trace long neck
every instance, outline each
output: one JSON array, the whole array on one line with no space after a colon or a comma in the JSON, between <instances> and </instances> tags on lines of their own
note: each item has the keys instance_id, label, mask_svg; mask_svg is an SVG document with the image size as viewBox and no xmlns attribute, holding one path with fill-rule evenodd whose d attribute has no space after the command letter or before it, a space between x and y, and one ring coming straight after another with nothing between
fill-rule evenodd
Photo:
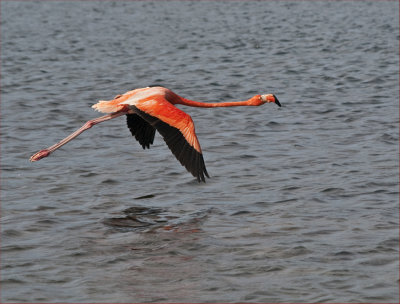
<instances>
[{"instance_id":1,"label":"long neck","mask_svg":"<svg viewBox=\"0 0 400 304\"><path fill-rule=\"evenodd\" d=\"M182 99L177 103L184 105L195 107L211 108L214 107L225 107L244 106L248 106L255 105L251 103L252 99L250 99L245 101L225 102L200 102L187 99L181 97L180 99Z\"/></svg>"}]
</instances>

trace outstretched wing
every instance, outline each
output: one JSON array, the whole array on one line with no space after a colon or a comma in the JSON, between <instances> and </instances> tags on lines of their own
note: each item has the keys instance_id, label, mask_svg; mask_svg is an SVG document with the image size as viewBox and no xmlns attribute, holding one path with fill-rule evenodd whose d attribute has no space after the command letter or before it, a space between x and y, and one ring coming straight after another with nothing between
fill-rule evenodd
<instances>
[{"instance_id":1,"label":"outstretched wing","mask_svg":"<svg viewBox=\"0 0 400 304\"><path fill-rule=\"evenodd\" d=\"M143 149L148 148L150 148L150 144L153 144L155 133L155 128L152 126L146 121L138 115L136 114L128 114L126 115L127 119L127 124L132 136L135 136L136 140L142 145Z\"/></svg>"},{"instance_id":2,"label":"outstretched wing","mask_svg":"<svg viewBox=\"0 0 400 304\"><path fill-rule=\"evenodd\" d=\"M205 176L209 177L206 169L199 142L195 133L194 124L190 116L167 101L163 98L155 96L154 100L147 100L130 106L131 109L159 132L162 136L171 151L184 167L199 181L205 182Z\"/></svg>"}]
</instances>

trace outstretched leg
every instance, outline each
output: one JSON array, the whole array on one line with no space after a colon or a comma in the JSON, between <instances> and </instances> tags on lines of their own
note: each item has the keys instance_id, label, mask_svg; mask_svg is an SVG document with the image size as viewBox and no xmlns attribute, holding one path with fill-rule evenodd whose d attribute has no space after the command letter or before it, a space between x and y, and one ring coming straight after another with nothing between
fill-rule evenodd
<instances>
[{"instance_id":1,"label":"outstretched leg","mask_svg":"<svg viewBox=\"0 0 400 304\"><path fill-rule=\"evenodd\" d=\"M37 161L43 158L48 156L53 152L79 135L86 130L90 128L94 125L126 114L128 113L125 111L119 111L121 112L117 112L106 115L95 119L87 121L83 126L56 144L51 146L36 153L32 156L31 155L30 161Z\"/></svg>"}]
</instances>

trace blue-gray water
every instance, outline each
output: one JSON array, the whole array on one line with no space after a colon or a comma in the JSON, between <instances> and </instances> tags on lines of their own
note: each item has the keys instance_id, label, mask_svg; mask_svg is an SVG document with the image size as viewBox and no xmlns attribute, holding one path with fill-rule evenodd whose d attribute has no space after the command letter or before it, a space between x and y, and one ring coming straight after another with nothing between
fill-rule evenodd
<instances>
[{"instance_id":1,"label":"blue-gray water","mask_svg":"<svg viewBox=\"0 0 400 304\"><path fill-rule=\"evenodd\" d=\"M1 107L1 302L398 302L398 102L399 98L398 57L398 1L278 1L222 2L38 1L1 2L1 65L2 84ZM201 101L244 100L256 94L275 93L285 107L268 104L261 107L210 109L184 108L194 119L210 177L205 184L198 184L171 154L161 137L157 135L152 149L144 151L130 134L123 117L95 126L47 158L35 163L28 162L32 153L55 143L98 114L90 108L92 104L132 89L156 84L165 86L185 97Z\"/></svg>"}]
</instances>

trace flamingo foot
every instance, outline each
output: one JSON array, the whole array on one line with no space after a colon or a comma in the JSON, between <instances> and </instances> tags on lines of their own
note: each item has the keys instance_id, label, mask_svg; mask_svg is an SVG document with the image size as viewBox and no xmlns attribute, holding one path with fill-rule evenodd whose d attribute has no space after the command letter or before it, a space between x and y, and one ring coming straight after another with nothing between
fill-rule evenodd
<instances>
[{"instance_id":1,"label":"flamingo foot","mask_svg":"<svg viewBox=\"0 0 400 304\"><path fill-rule=\"evenodd\" d=\"M32 162L37 161L43 158L48 156L52 152L47 149L43 149L31 156L30 161Z\"/></svg>"}]
</instances>

